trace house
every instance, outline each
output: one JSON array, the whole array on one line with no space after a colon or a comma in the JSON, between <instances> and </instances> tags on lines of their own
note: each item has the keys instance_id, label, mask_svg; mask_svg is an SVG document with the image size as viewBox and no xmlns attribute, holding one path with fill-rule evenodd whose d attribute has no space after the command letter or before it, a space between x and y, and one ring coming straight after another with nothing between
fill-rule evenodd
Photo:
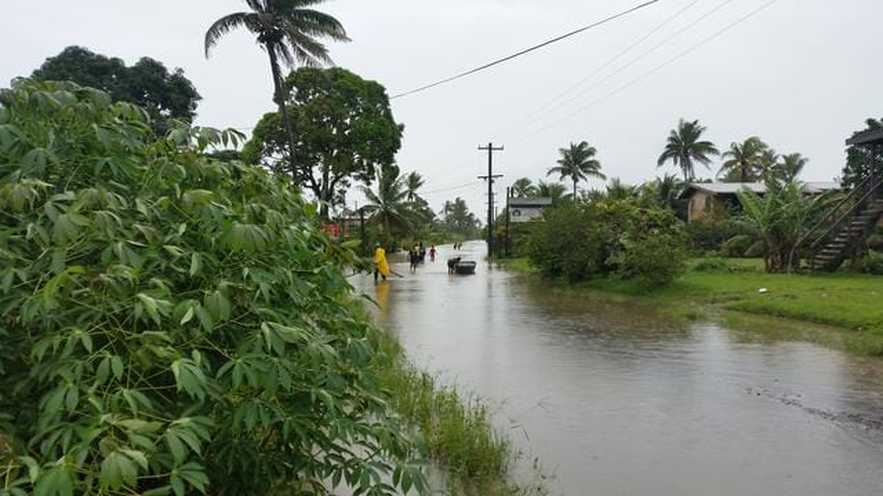
<instances>
[{"instance_id":1,"label":"house","mask_svg":"<svg viewBox=\"0 0 883 496\"><path fill-rule=\"evenodd\" d=\"M711 182L713 183L690 183L681 194L680 199L688 200L687 215L689 223L701 219L716 209L737 210L741 208L737 193L746 189L760 195L766 193L766 185L761 182L739 183ZM835 182L805 182L805 187L810 194L818 194L841 189L840 184Z\"/></svg>"},{"instance_id":2,"label":"house","mask_svg":"<svg viewBox=\"0 0 883 496\"><path fill-rule=\"evenodd\" d=\"M509 198L508 202L509 214L511 222L516 223L523 223L538 220L542 220L544 210L553 203L551 198Z\"/></svg>"}]
</instances>

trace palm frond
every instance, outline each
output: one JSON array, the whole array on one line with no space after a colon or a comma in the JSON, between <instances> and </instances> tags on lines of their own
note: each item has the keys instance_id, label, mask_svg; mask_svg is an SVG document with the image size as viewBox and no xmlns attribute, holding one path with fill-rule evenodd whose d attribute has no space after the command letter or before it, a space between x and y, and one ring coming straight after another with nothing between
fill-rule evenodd
<instances>
[{"instance_id":1,"label":"palm frond","mask_svg":"<svg viewBox=\"0 0 883 496\"><path fill-rule=\"evenodd\" d=\"M220 39L231 31L240 27L244 27L255 33L259 28L259 22L255 14L243 12L238 12L223 17L214 22L205 34L204 47L206 59L210 56L211 49L218 43Z\"/></svg>"}]
</instances>

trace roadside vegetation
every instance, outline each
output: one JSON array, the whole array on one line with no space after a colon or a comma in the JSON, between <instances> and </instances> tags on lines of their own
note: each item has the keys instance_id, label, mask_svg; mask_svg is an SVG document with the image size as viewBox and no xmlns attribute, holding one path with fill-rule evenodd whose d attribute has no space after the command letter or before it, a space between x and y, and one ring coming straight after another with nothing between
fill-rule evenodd
<instances>
[{"instance_id":1,"label":"roadside vegetation","mask_svg":"<svg viewBox=\"0 0 883 496\"><path fill-rule=\"evenodd\" d=\"M133 104L113 101L107 93L69 83L22 80L0 94L0 208L2 215L0 302L4 315L0 348L0 450L6 473L0 492L13 495L136 494L327 494L328 486L342 482L364 494L383 495L425 486L424 427L430 454L454 470L455 480L464 486L485 481L516 491L507 481L510 451L507 442L491 430L487 408L406 368L400 353L383 344L383 335L355 307L343 270L360 262L322 233L316 209L284 181L260 167L208 157L207 148L241 142L238 132L181 126L158 138L147 113ZM384 362L396 367L371 367Z\"/></svg>"}]
</instances>

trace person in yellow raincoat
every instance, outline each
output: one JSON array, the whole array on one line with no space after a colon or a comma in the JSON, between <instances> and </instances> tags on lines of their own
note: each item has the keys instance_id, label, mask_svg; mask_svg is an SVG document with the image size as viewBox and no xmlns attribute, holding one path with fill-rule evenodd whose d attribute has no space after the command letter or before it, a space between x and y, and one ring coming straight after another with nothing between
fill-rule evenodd
<instances>
[{"instance_id":1,"label":"person in yellow raincoat","mask_svg":"<svg viewBox=\"0 0 883 496\"><path fill-rule=\"evenodd\" d=\"M385 251L378 242L375 246L373 261L375 265L374 276L375 283L378 282L378 275L385 281L390 276L390 268L386 256Z\"/></svg>"}]
</instances>

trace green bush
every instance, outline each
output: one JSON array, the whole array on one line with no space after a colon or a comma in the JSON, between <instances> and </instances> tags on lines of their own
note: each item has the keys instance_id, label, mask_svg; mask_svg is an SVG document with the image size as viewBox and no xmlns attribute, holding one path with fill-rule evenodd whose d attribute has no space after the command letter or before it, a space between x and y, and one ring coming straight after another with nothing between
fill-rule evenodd
<instances>
[{"instance_id":1,"label":"green bush","mask_svg":"<svg viewBox=\"0 0 883 496\"><path fill-rule=\"evenodd\" d=\"M686 258L686 239L680 222L670 211L654 207L642 207L630 200L607 200L576 204L567 204L548 210L544 222L537 224L529 241L529 255L531 262L547 276L564 277L573 282L611 275L615 275L627 279L640 279L650 284L659 285L668 283L684 271Z\"/></svg>"},{"instance_id":2,"label":"green bush","mask_svg":"<svg viewBox=\"0 0 883 496\"><path fill-rule=\"evenodd\" d=\"M707 272L711 273L716 272L727 272L731 271L731 266L725 259L717 257L710 257L708 258L703 258L693 266L692 270L698 272Z\"/></svg>"},{"instance_id":3,"label":"green bush","mask_svg":"<svg viewBox=\"0 0 883 496\"><path fill-rule=\"evenodd\" d=\"M883 234L874 234L868 238L866 243L868 248L877 252L883 252Z\"/></svg>"},{"instance_id":4,"label":"green bush","mask_svg":"<svg viewBox=\"0 0 883 496\"><path fill-rule=\"evenodd\" d=\"M744 256L750 258L755 258L764 257L767 251L766 244L763 240L761 240L754 243L745 251Z\"/></svg>"},{"instance_id":5,"label":"green bush","mask_svg":"<svg viewBox=\"0 0 883 496\"><path fill-rule=\"evenodd\" d=\"M344 479L372 494L393 494L393 489L381 483L383 472L395 473L394 481L423 481L418 468L408 464L413 448L368 369L374 353L374 329L352 310L350 288L340 269L354 260L317 229L313 210L290 187L259 168L204 157L206 146L235 143L240 135L208 129L175 129L167 139L154 140L145 111L125 103L112 104L107 94L69 84L20 82L0 95L0 259L0 307L4 316L0 328L0 445L5 445L3 494L266 494L283 489L292 494L312 493L324 482Z\"/></svg>"},{"instance_id":6,"label":"green bush","mask_svg":"<svg viewBox=\"0 0 883 496\"><path fill-rule=\"evenodd\" d=\"M724 242L721 248L721 255L727 257L744 257L749 248L755 243L751 236L742 234L735 236Z\"/></svg>"},{"instance_id":7,"label":"green bush","mask_svg":"<svg viewBox=\"0 0 883 496\"><path fill-rule=\"evenodd\" d=\"M883 254L878 253L874 252L870 252L864 259L863 263L864 271L867 273L875 275L883 275Z\"/></svg>"},{"instance_id":8,"label":"green bush","mask_svg":"<svg viewBox=\"0 0 883 496\"><path fill-rule=\"evenodd\" d=\"M695 253L714 252L720 252L725 243L729 240L740 235L747 234L740 224L731 219L728 215L720 214L691 222L687 224L686 229L688 240L690 250Z\"/></svg>"}]
</instances>

